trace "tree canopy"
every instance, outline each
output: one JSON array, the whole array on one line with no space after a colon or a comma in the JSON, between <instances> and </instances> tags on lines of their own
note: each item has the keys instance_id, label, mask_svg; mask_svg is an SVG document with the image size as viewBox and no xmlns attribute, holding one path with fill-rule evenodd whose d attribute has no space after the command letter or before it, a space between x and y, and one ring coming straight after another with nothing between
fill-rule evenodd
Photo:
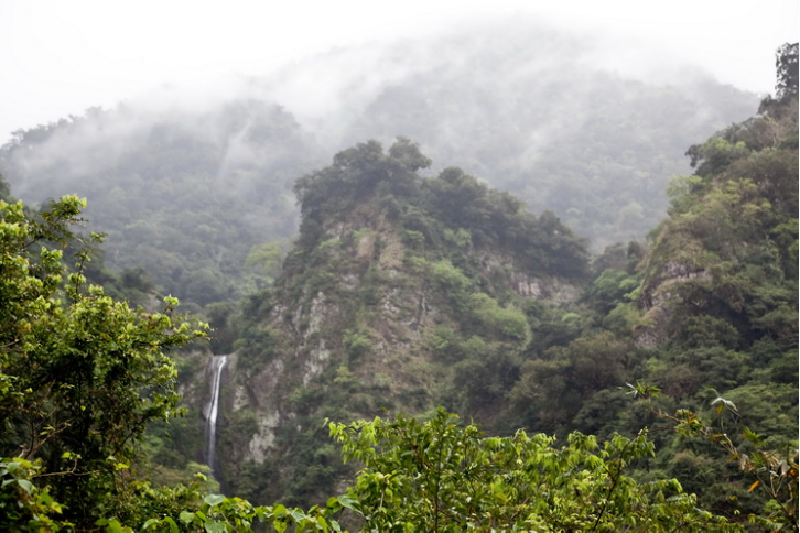
<instances>
[{"instance_id":1,"label":"tree canopy","mask_svg":"<svg viewBox=\"0 0 800 533\"><path fill-rule=\"evenodd\" d=\"M14 508L18 502L26 503L34 488L24 477L14 483L14 469L33 472L42 505L57 500L60 519L83 529L99 518L127 514L125 493L129 490L130 471L141 457L139 443L150 420L168 419L179 412L175 365L165 352L206 334L204 326L175 321L171 311L179 304L174 297L164 298L165 311L150 314L109 298L100 286L87 284L83 270L91 255L84 249L76 253L78 264L69 267L62 262L62 249L84 243L70 228L81 221L80 212L85 202L75 197L63 197L48 210L29 218L20 203L10 204L0 200L0 394L0 457L4 457L2 497L0 501L7 527L36 519L38 511L31 507ZM19 500L8 497L18 491Z\"/></svg>"}]
</instances>

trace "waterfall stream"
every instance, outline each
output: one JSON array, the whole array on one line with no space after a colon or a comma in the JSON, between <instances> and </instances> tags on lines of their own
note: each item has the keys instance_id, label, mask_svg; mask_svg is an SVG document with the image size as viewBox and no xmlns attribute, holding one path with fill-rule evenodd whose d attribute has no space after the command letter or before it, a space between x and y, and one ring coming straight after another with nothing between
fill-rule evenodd
<instances>
[{"instance_id":1,"label":"waterfall stream","mask_svg":"<svg viewBox=\"0 0 800 533\"><path fill-rule=\"evenodd\" d=\"M218 411L219 397L219 391L222 371L227 361L228 356L215 356L211 358L211 365L213 374L210 384L210 398L204 410L206 415L206 425L205 429L206 437L206 462L211 469L213 475L215 471L215 466L216 423Z\"/></svg>"}]
</instances>

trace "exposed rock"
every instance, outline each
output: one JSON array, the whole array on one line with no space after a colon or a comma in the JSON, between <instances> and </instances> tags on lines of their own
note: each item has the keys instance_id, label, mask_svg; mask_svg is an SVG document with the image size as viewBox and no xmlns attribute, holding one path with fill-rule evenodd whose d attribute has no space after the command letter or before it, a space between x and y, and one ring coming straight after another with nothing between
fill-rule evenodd
<instances>
[{"instance_id":1,"label":"exposed rock","mask_svg":"<svg viewBox=\"0 0 800 533\"><path fill-rule=\"evenodd\" d=\"M267 456L269 449L273 447L275 436L275 431L280 425L281 419L279 410L269 410L267 409L259 413L258 422L258 432L251 437L248 444L248 458L258 464L262 464Z\"/></svg>"},{"instance_id":2,"label":"exposed rock","mask_svg":"<svg viewBox=\"0 0 800 533\"><path fill-rule=\"evenodd\" d=\"M645 316L645 321L646 325L636 328L633 335L635 346L639 348L654 349L663 344L668 338L666 332L666 326L669 314L667 309L659 306L651 308Z\"/></svg>"},{"instance_id":3,"label":"exposed rock","mask_svg":"<svg viewBox=\"0 0 800 533\"><path fill-rule=\"evenodd\" d=\"M528 280L526 275L525 278L527 279L516 281L517 289L518 293L524 296L529 296L535 299L539 299L542 295L541 283L539 279L535 278Z\"/></svg>"},{"instance_id":4,"label":"exposed rock","mask_svg":"<svg viewBox=\"0 0 800 533\"><path fill-rule=\"evenodd\" d=\"M359 283L359 278L357 274L353 273L346 273L341 276L339 283L339 289L345 291L353 291L358 287Z\"/></svg>"},{"instance_id":5,"label":"exposed rock","mask_svg":"<svg viewBox=\"0 0 800 533\"><path fill-rule=\"evenodd\" d=\"M361 237L356 244L356 258L361 259L368 259L373 255L375 246L375 240L376 238L374 234L370 233Z\"/></svg>"},{"instance_id":6,"label":"exposed rock","mask_svg":"<svg viewBox=\"0 0 800 533\"><path fill-rule=\"evenodd\" d=\"M693 267L689 265L680 263L673 261L669 261L664 267L659 277L661 281L657 284L649 291L650 299L650 305L654 307L659 306L664 304L673 298L673 294L669 289L677 283L697 279L706 280L710 279L709 273L704 269Z\"/></svg>"},{"instance_id":7,"label":"exposed rock","mask_svg":"<svg viewBox=\"0 0 800 533\"><path fill-rule=\"evenodd\" d=\"M318 292L311 303L311 308L308 315L309 317L309 325L303 336L304 340L307 340L312 335L319 332L323 321L325 317L325 308L326 298L324 292Z\"/></svg>"},{"instance_id":8,"label":"exposed rock","mask_svg":"<svg viewBox=\"0 0 800 533\"><path fill-rule=\"evenodd\" d=\"M321 374L326 367L326 363L329 359L331 354L331 350L325 348L326 340L321 338L317 347L313 348L309 351L309 356L306 358L302 380L304 386L308 384L311 379Z\"/></svg>"},{"instance_id":9,"label":"exposed rock","mask_svg":"<svg viewBox=\"0 0 800 533\"><path fill-rule=\"evenodd\" d=\"M557 278L543 278L532 276L523 272L514 272L511 276L511 284L515 291L520 295L532 298L538 301L544 301L555 304L561 304L575 301L579 296L581 288L576 285Z\"/></svg>"},{"instance_id":10,"label":"exposed rock","mask_svg":"<svg viewBox=\"0 0 800 533\"><path fill-rule=\"evenodd\" d=\"M647 325L639 328L634 332L634 342L637 347L653 349L658 347L669 339L666 330L670 314L670 303L674 298L674 289L680 284L690 280L710 280L711 276L706 269L675 261L670 261L665 264L658 277L658 281L647 288L641 306L648 311L645 317Z\"/></svg>"}]
</instances>

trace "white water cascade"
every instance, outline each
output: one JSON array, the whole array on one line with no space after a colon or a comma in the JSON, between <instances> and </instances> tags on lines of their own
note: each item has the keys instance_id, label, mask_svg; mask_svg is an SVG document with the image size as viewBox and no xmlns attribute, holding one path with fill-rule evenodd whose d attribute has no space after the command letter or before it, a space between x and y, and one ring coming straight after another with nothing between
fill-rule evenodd
<instances>
[{"instance_id":1,"label":"white water cascade","mask_svg":"<svg viewBox=\"0 0 800 533\"><path fill-rule=\"evenodd\" d=\"M206 462L211 469L212 474L215 470L216 421L217 419L219 400L219 391L222 371L227 361L228 356L215 356L211 358L212 378L210 384L210 397L204 410L206 417L206 424L205 428L206 438Z\"/></svg>"}]
</instances>

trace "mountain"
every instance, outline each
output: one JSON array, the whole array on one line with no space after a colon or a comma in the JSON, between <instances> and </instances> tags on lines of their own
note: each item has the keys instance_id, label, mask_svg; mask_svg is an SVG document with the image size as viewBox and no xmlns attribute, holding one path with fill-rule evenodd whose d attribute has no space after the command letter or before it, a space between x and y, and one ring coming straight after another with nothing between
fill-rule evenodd
<instances>
[{"instance_id":1,"label":"mountain","mask_svg":"<svg viewBox=\"0 0 800 533\"><path fill-rule=\"evenodd\" d=\"M18 134L18 138L3 148L0 158L15 195L29 201L42 202L48 198L74 193L88 197L87 215L93 230L106 232L109 237L105 250L108 266L119 270L143 267L162 292L179 295L191 312L213 302L235 301L270 281L259 264L248 263L249 254L265 242L290 238L296 230L296 215L290 190L294 179L316 162L318 147L288 112L273 104L252 100L233 100L203 112L151 111L122 106L114 110L91 110L83 117L74 117Z\"/></svg>"},{"instance_id":2,"label":"mountain","mask_svg":"<svg viewBox=\"0 0 800 533\"><path fill-rule=\"evenodd\" d=\"M517 361L532 340L526 312L532 306L574 299L585 281L588 255L584 244L550 212L532 216L513 196L490 189L456 167L447 168L436 177L425 178L418 173L431 164L414 143L400 138L386 151L374 140L336 154L332 165L300 178L295 186L303 216L300 235L283 266L283 274L272 290L249 297L240 315L236 352L222 400L225 405L219 436L227 459L220 467L224 486L259 500L279 496L298 502L330 492L341 470L319 424L324 416L344 420L373 416L385 408L393 412L424 412L444 403L469 416L495 413L506 388L513 384Z\"/></svg>"},{"instance_id":3,"label":"mountain","mask_svg":"<svg viewBox=\"0 0 800 533\"><path fill-rule=\"evenodd\" d=\"M640 239L663 218L668 204L664 190L670 177L691 171L684 156L688 139L703 139L722 128L750 116L758 97L718 83L704 73L688 66L674 66L658 51L643 44L638 50L616 46L591 35L576 36L542 26L533 20L521 20L490 26L478 26L426 41L402 41L385 49L345 49L290 67L264 82L265 91L292 109L302 123L309 125L333 152L371 137L388 143L398 135L414 139L433 160L435 172L455 164L495 187L518 195L534 213L549 208L577 233L590 239L591 250L599 252L614 242ZM321 108L302 109L315 92L307 82L309 69L333 88Z\"/></svg>"},{"instance_id":4,"label":"mountain","mask_svg":"<svg viewBox=\"0 0 800 533\"><path fill-rule=\"evenodd\" d=\"M431 176L455 163L490 186L514 193L534 212L550 209L577 233L590 239L589 248L597 253L613 242L644 238L645 229L656 225L668 207L664 190L670 177L689 171L684 139L700 139L747 115L756 104L755 96L717 83L697 71L667 67L656 56L603 48L589 36L578 39L525 20L499 26L471 28L428 40L375 47L343 49L299 63L264 78L244 80L223 95L196 101L175 89L136 99L109 110L91 109L83 117L70 117L17 134L0 152L0 167L15 195L32 204L70 193L87 197L91 229L109 233L106 261L116 271L143 266L160 292L177 295L192 312L219 303L205 312L222 320L236 300L272 282L277 257L288 248L286 241L296 235L299 218L291 190L294 179L323 164L327 156L371 137L388 144L399 135L414 139L435 162Z\"/></svg>"},{"instance_id":5,"label":"mountain","mask_svg":"<svg viewBox=\"0 0 800 533\"><path fill-rule=\"evenodd\" d=\"M775 450L796 450L798 399L798 111L796 75L790 92L762 103L759 116L726 129L690 149L696 174L673 181L670 214L653 232L651 245L641 267L642 281L637 299L645 317L633 330L637 344L647 347L651 357L645 374L675 401L700 407L711 395L731 400L735 414L731 428L758 427L766 446ZM690 490L704 490L703 504L731 513L733 490L728 487L726 499L711 487L734 486L739 473L730 468L709 479L701 474L708 462L707 451L695 449L668 461L668 470L683 473ZM736 494L740 508L752 499L739 484ZM795 70L798 47L794 46Z\"/></svg>"},{"instance_id":6,"label":"mountain","mask_svg":"<svg viewBox=\"0 0 800 533\"><path fill-rule=\"evenodd\" d=\"M633 434L648 425L662 453L638 472L645 480L664 472L681 480L706 507L735 521L737 512L764 513L765 495L747 491L753 480L734 463L716 470L722 449L717 441L674 439L675 409L711 420L725 431L747 434L746 427L762 432L760 444L790 459L797 430L797 97L791 94L763 102L758 116L730 127L688 150L697 172L672 180L670 212L645 242L611 246L590 263L585 244L551 212L530 215L513 196L493 190L454 166L431 177L423 170L431 164L415 143L401 138L386 151L374 140L336 154L332 165L300 178L295 185L303 216L300 235L284 263L282 276L272 289L249 298L239 314L235 356L224 385L220 439L227 458L219 473L226 488L260 502L280 498L293 503L318 501L348 475L321 425L325 418L343 421L397 412L418 413L424 420L436 404L480 421L490 434L507 434L519 427L564 436L574 429L608 439L616 432ZM648 382L661 390L657 400L634 403L620 386ZM744 439L740 449L755 453Z\"/></svg>"}]
</instances>

